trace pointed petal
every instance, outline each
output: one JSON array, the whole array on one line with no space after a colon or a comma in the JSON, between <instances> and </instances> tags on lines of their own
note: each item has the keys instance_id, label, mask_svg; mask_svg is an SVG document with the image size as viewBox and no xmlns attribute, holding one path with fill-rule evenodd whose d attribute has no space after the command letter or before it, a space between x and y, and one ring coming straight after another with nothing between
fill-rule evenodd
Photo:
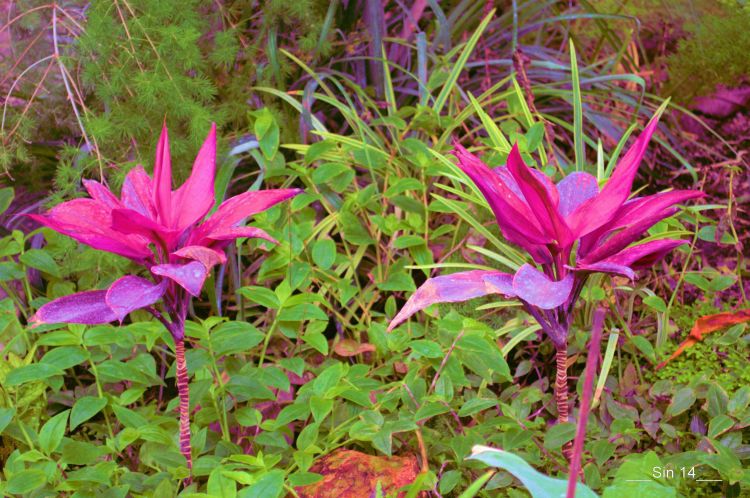
<instances>
[{"instance_id":1,"label":"pointed petal","mask_svg":"<svg viewBox=\"0 0 750 498\"><path fill-rule=\"evenodd\" d=\"M197 261L194 261L186 264L164 264L151 267L151 272L155 275L159 275L169 278L177 283L195 297L199 296L204 282L207 276L207 269L203 264Z\"/></svg>"},{"instance_id":2,"label":"pointed petal","mask_svg":"<svg viewBox=\"0 0 750 498\"><path fill-rule=\"evenodd\" d=\"M520 198L525 198L516 180L509 170L507 166L500 166L492 169L500 176L502 182L514 193ZM554 199L555 204L558 202L558 197L557 188L547 175L537 169L531 168L530 169L532 173L546 188L549 196Z\"/></svg>"},{"instance_id":3,"label":"pointed petal","mask_svg":"<svg viewBox=\"0 0 750 498\"><path fill-rule=\"evenodd\" d=\"M279 242L262 229L254 227L237 227L224 230L217 230L211 233L208 238L215 240L233 240L239 238L260 238L266 240L275 244L279 244Z\"/></svg>"},{"instance_id":4,"label":"pointed petal","mask_svg":"<svg viewBox=\"0 0 750 498\"><path fill-rule=\"evenodd\" d=\"M222 233L231 228L236 226L248 217L268 209L273 206L303 192L301 189L270 189L272 190L249 191L231 198L222 203L214 214L201 225L191 239L198 241L202 238L210 238L213 232Z\"/></svg>"},{"instance_id":5,"label":"pointed petal","mask_svg":"<svg viewBox=\"0 0 750 498\"><path fill-rule=\"evenodd\" d=\"M142 215L152 219L156 219L156 210L153 201L154 196L151 178L140 165L132 169L126 176L121 192L121 197L122 203L126 208L134 210Z\"/></svg>"},{"instance_id":6,"label":"pointed petal","mask_svg":"<svg viewBox=\"0 0 750 498\"><path fill-rule=\"evenodd\" d=\"M531 211L539 223L543 231L559 245L564 247L569 246L572 241L572 235L564 219L558 211L559 198L556 188L550 181L542 182L524 162L520 155L517 144L512 149L508 157L508 169L515 179Z\"/></svg>"},{"instance_id":7,"label":"pointed petal","mask_svg":"<svg viewBox=\"0 0 750 498\"><path fill-rule=\"evenodd\" d=\"M167 127L165 122L157 145L154 172L153 203L156 209L159 221L166 226L171 226L171 199L172 193L171 162L169 142Z\"/></svg>"},{"instance_id":8,"label":"pointed petal","mask_svg":"<svg viewBox=\"0 0 750 498\"><path fill-rule=\"evenodd\" d=\"M167 287L166 280L160 284L156 284L150 281L140 277L128 275L121 278L114 282L106 292L105 301L120 322L131 312L156 303L162 296L165 292Z\"/></svg>"},{"instance_id":9,"label":"pointed petal","mask_svg":"<svg viewBox=\"0 0 750 498\"><path fill-rule=\"evenodd\" d=\"M636 276L634 270L650 267L651 266L675 248L689 242L676 239L661 239L629 247L606 259L592 263L579 263L575 270L580 271L620 274L634 280Z\"/></svg>"},{"instance_id":10,"label":"pointed petal","mask_svg":"<svg viewBox=\"0 0 750 498\"><path fill-rule=\"evenodd\" d=\"M528 264L524 264L516 273L513 278L513 289L518 297L534 306L543 309L553 309L565 303L571 293L574 278L572 273L568 273L561 281L554 281L532 266Z\"/></svg>"},{"instance_id":11,"label":"pointed petal","mask_svg":"<svg viewBox=\"0 0 750 498\"><path fill-rule=\"evenodd\" d=\"M226 257L224 253L204 246L186 246L177 251L172 253L173 255L201 262L207 269L211 269L214 265L226 263Z\"/></svg>"},{"instance_id":12,"label":"pointed petal","mask_svg":"<svg viewBox=\"0 0 750 498\"><path fill-rule=\"evenodd\" d=\"M472 270L431 278L425 281L423 285L410 297L405 305L389 324L388 331L392 330L398 325L417 312L435 303L452 302L459 302L490 294L503 294L509 297L515 295L511 284L512 276L498 271Z\"/></svg>"},{"instance_id":13,"label":"pointed petal","mask_svg":"<svg viewBox=\"0 0 750 498\"><path fill-rule=\"evenodd\" d=\"M631 192L634 179L651 137L656 129L658 122L658 116L654 116L647 125L635 142L619 161L613 173L600 193L581 204L568 216L568 222L576 239L595 230L611 220L617 211L627 199Z\"/></svg>"},{"instance_id":14,"label":"pointed petal","mask_svg":"<svg viewBox=\"0 0 750 498\"><path fill-rule=\"evenodd\" d=\"M611 221L588 235L582 238L578 251L579 259L587 256L596 246L601 245L609 233L646 220L663 213L666 218L668 208L676 204L680 204L687 200L703 197L703 192L691 190L676 190L630 200L621 207ZM647 229L652 225L648 225L645 229Z\"/></svg>"},{"instance_id":15,"label":"pointed petal","mask_svg":"<svg viewBox=\"0 0 750 498\"><path fill-rule=\"evenodd\" d=\"M191 174L187 181L174 193L172 200L172 209L174 220L173 226L179 229L183 229L202 219L214 205L214 186L216 151L216 125L212 124L210 131L195 160Z\"/></svg>"},{"instance_id":16,"label":"pointed petal","mask_svg":"<svg viewBox=\"0 0 750 498\"><path fill-rule=\"evenodd\" d=\"M455 140L453 153L458 159L458 165L476 185L487 201L496 217L498 225L505 238L525 248L535 244L545 244L551 242L549 235L544 233L525 201L514 193L511 188L504 184L500 176L488 167L478 158L469 152Z\"/></svg>"},{"instance_id":17,"label":"pointed petal","mask_svg":"<svg viewBox=\"0 0 750 498\"><path fill-rule=\"evenodd\" d=\"M120 202L109 189L99 182L92 180L83 180L83 184L91 198L106 206L111 209L120 207Z\"/></svg>"},{"instance_id":18,"label":"pointed petal","mask_svg":"<svg viewBox=\"0 0 750 498\"><path fill-rule=\"evenodd\" d=\"M557 185L557 189L560 199L558 210L562 216L566 217L585 201L597 195L599 190L597 180L593 175L585 172L573 172L561 180Z\"/></svg>"},{"instance_id":19,"label":"pointed petal","mask_svg":"<svg viewBox=\"0 0 750 498\"><path fill-rule=\"evenodd\" d=\"M635 281L636 277L634 270L628 266L614 263L606 260L589 264L581 263L573 270L579 273L604 273L624 276Z\"/></svg>"},{"instance_id":20,"label":"pointed petal","mask_svg":"<svg viewBox=\"0 0 750 498\"><path fill-rule=\"evenodd\" d=\"M96 249L109 252L140 261L151 255L147 240L139 236L128 237L111 229L112 222L111 211L108 207L92 199L76 199L59 204L44 215L28 215L41 224L59 232Z\"/></svg>"},{"instance_id":21,"label":"pointed petal","mask_svg":"<svg viewBox=\"0 0 750 498\"><path fill-rule=\"evenodd\" d=\"M127 209L116 209L112 211L112 228L121 233L126 235L136 234L145 237L155 244L171 248L179 234L176 230L171 230L133 210Z\"/></svg>"},{"instance_id":22,"label":"pointed petal","mask_svg":"<svg viewBox=\"0 0 750 498\"><path fill-rule=\"evenodd\" d=\"M612 235L600 241L600 245L583 257L578 260L582 263L589 264L606 259L622 250L639 239L648 229L659 221L675 214L679 210L676 208L669 208L662 211L643 218L636 219L633 223L626 226Z\"/></svg>"},{"instance_id":23,"label":"pointed petal","mask_svg":"<svg viewBox=\"0 0 750 498\"><path fill-rule=\"evenodd\" d=\"M36 324L53 323L71 323L91 325L107 323L114 321L118 318L106 303L105 298L107 291L103 290L96 290L77 293L59 298L44 305L37 311L30 321Z\"/></svg>"}]
</instances>

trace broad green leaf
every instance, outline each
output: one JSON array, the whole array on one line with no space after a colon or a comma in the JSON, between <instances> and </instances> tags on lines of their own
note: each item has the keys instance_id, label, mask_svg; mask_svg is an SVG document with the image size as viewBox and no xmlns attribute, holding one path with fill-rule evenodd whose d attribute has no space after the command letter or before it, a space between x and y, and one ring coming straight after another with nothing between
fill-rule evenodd
<instances>
[{"instance_id":1,"label":"broad green leaf","mask_svg":"<svg viewBox=\"0 0 750 498\"><path fill-rule=\"evenodd\" d=\"M11 187L0 188L0 214L4 213L8 208L12 202L14 198L14 189Z\"/></svg>"},{"instance_id":2,"label":"broad green leaf","mask_svg":"<svg viewBox=\"0 0 750 498\"><path fill-rule=\"evenodd\" d=\"M677 391L674 395L671 402L666 409L666 415L672 417L679 415L691 407L696 400L696 395L694 390L688 386Z\"/></svg>"},{"instance_id":3,"label":"broad green leaf","mask_svg":"<svg viewBox=\"0 0 750 498\"><path fill-rule=\"evenodd\" d=\"M512 453L484 446L477 445L472 448L472 453L469 459L478 460L490 466L502 468L513 475L522 482L525 487L531 494L533 498L543 498L562 497L566 496L567 486L567 479L554 479L538 472L520 457ZM579 482L576 487L576 498L596 498L596 494L591 489Z\"/></svg>"},{"instance_id":4,"label":"broad green leaf","mask_svg":"<svg viewBox=\"0 0 750 498\"><path fill-rule=\"evenodd\" d=\"M40 470L34 469L26 469L14 474L8 481L5 489L8 493L22 495L41 488L47 481L45 473Z\"/></svg>"},{"instance_id":5,"label":"broad green leaf","mask_svg":"<svg viewBox=\"0 0 750 498\"><path fill-rule=\"evenodd\" d=\"M76 401L71 411L70 418L70 430L72 431L83 422L89 419L101 411L107 403L108 399L90 396L85 396Z\"/></svg>"},{"instance_id":6,"label":"broad green leaf","mask_svg":"<svg viewBox=\"0 0 750 498\"><path fill-rule=\"evenodd\" d=\"M39 445L43 452L50 454L56 450L60 444L64 436L70 410L66 410L56 415L46 422L39 432Z\"/></svg>"},{"instance_id":7,"label":"broad green leaf","mask_svg":"<svg viewBox=\"0 0 750 498\"><path fill-rule=\"evenodd\" d=\"M264 334L251 324L243 321L229 321L222 324L211 332L209 339L215 355L220 356L239 353L246 353L262 342L264 338Z\"/></svg>"},{"instance_id":8,"label":"broad green leaf","mask_svg":"<svg viewBox=\"0 0 750 498\"><path fill-rule=\"evenodd\" d=\"M45 363L35 363L14 369L6 377L5 385L11 387L34 381L43 380L55 375L61 375L64 373L61 369L54 365Z\"/></svg>"},{"instance_id":9,"label":"broad green leaf","mask_svg":"<svg viewBox=\"0 0 750 498\"><path fill-rule=\"evenodd\" d=\"M54 260L45 250L37 249L30 249L22 254L19 259L22 263L29 267L34 268L58 278L61 276L58 266Z\"/></svg>"}]
</instances>

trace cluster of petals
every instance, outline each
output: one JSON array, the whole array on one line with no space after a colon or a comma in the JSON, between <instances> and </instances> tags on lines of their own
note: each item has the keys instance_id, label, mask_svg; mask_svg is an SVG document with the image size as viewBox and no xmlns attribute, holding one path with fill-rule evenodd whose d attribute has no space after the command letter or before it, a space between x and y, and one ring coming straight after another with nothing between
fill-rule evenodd
<instances>
[{"instance_id":1,"label":"cluster of petals","mask_svg":"<svg viewBox=\"0 0 750 498\"><path fill-rule=\"evenodd\" d=\"M536 265L524 264L513 274L496 271L474 270L435 277L427 280L411 297L388 327L392 329L418 311L438 302L456 302L490 294L498 294L517 299L537 309L549 310L568 305L577 297L576 291L589 274L596 272L620 275L635 279L637 270L648 267L685 241L674 239L663 239L635 244L650 227L677 212L677 204L703 196L702 192L691 190L676 190L630 199L634 178L659 119L653 118L641 134L619 161L611 176L600 190L596 177L584 172L571 173L555 184L543 173L525 164L516 145L512 148L505 166L490 168L458 143L454 142L454 153L461 169L477 187L491 208L504 237L527 252Z\"/></svg>"},{"instance_id":2,"label":"cluster of petals","mask_svg":"<svg viewBox=\"0 0 750 498\"><path fill-rule=\"evenodd\" d=\"M150 306L163 298L176 295L185 290L189 295L198 296L211 267L226 262L225 249L236 237L259 238L275 242L271 236L258 228L242 226L246 219L300 193L300 189L282 189L251 191L229 198L207 217L215 203L214 184L216 168L216 129L213 125L196 158L189 178L177 190L172 190L171 161L167 128L163 128L157 147L153 179L139 165L127 174L118 199L105 185L93 180L84 180L84 186L90 197L73 200L59 204L46 213L30 216L41 224L96 249L120 255L144 267L147 272L146 276L127 275L117 280L106 290L86 291L56 299L42 306L32 319L36 323L70 323L97 324L123 320L130 311Z\"/></svg>"}]
</instances>

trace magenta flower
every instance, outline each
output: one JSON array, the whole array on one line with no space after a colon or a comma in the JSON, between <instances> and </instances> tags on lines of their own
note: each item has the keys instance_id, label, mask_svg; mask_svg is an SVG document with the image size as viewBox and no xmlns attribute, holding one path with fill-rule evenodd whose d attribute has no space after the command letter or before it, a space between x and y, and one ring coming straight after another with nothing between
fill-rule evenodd
<instances>
[{"instance_id":1,"label":"magenta flower","mask_svg":"<svg viewBox=\"0 0 750 498\"><path fill-rule=\"evenodd\" d=\"M506 166L492 169L456 142L454 151L460 167L475 184L487 201L505 238L523 248L539 267L526 263L513 275L497 271L472 270L428 279L411 297L389 325L391 330L417 312L434 303L463 301L488 294L497 294L520 300L525 308L538 322L557 348L558 372L556 391L559 419L567 420L567 378L564 366L567 354L567 338L575 303L589 274L599 272L622 275L635 280L637 270L651 265L674 248L687 242L680 240L664 239L633 245L649 227L677 212L676 204L702 196L702 192L687 190L672 191L628 200L636 173L659 118L655 116L617 165L612 175L600 192L596 177L584 172L574 172L555 184L542 172L529 168L523 161L516 146L511 150Z\"/></svg>"},{"instance_id":2,"label":"magenta flower","mask_svg":"<svg viewBox=\"0 0 750 498\"><path fill-rule=\"evenodd\" d=\"M184 353L184 325L191 296L198 296L211 268L226 261L224 250L233 240L241 237L260 238L275 242L269 234L257 228L243 226L244 220L302 192L299 188L244 192L223 202L213 214L204 220L215 203L214 188L216 145L216 130L214 124L196 158L190 177L178 190L172 190L171 162L167 130L165 124L157 146L153 180L140 165L129 172L124 182L119 199L105 186L96 181L84 180L84 185L91 198L78 199L62 203L43 215L29 215L41 224L97 249L122 255L147 269L147 277L128 275L117 280L106 290L85 291L57 299L42 306L30 320L35 323L75 323L91 325L123 320L131 311L145 308L164 324L175 340L178 390L180 397L180 445L190 470L192 466L188 406L188 381ZM154 305L160 300L163 304L163 314Z\"/></svg>"}]
</instances>

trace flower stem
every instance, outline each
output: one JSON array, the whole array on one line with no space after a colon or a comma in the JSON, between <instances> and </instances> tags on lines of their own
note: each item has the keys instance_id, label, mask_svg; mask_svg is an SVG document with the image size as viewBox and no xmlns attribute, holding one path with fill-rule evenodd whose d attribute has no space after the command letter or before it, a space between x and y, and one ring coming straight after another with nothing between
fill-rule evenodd
<instances>
[{"instance_id":1,"label":"flower stem","mask_svg":"<svg viewBox=\"0 0 750 498\"><path fill-rule=\"evenodd\" d=\"M175 339L176 371L176 378L179 400L180 435L179 439L180 443L180 451L186 459L188 471L192 474L191 438L190 430L189 391L189 384L185 356L184 338Z\"/></svg>"},{"instance_id":2,"label":"flower stem","mask_svg":"<svg viewBox=\"0 0 750 498\"><path fill-rule=\"evenodd\" d=\"M556 378L554 391L558 415L558 423L563 423L568 422L569 411L568 402L567 369L567 341L556 348ZM570 461L572 454L572 445L569 441L563 447L562 451L567 460Z\"/></svg>"}]
</instances>

